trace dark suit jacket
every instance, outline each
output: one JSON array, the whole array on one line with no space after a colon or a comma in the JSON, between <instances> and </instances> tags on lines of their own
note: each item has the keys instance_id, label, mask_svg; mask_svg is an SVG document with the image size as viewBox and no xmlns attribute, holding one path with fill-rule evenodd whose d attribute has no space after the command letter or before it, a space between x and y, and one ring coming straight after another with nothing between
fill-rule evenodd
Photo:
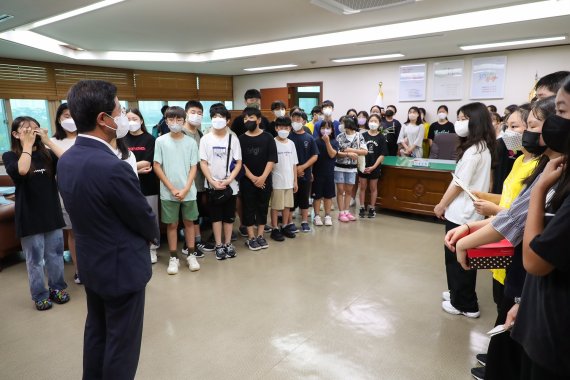
<instances>
[{"instance_id":1,"label":"dark suit jacket","mask_svg":"<svg viewBox=\"0 0 570 380\"><path fill-rule=\"evenodd\" d=\"M148 243L159 237L159 231L155 216L141 191L139 182L130 165L120 159L102 142L79 136L74 144L61 158L58 163L58 186L66 208L70 216L76 241L78 271L85 286L101 295L118 296L137 291L142 290L150 279L152 273Z\"/></svg>"}]
</instances>

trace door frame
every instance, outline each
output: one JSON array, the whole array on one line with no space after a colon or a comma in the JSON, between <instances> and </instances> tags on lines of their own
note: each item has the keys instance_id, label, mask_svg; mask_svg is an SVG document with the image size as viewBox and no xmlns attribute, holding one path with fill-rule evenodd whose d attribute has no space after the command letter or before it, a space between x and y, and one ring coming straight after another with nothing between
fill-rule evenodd
<instances>
[{"instance_id":1,"label":"door frame","mask_svg":"<svg viewBox=\"0 0 570 380\"><path fill-rule=\"evenodd\" d=\"M323 98L323 81L319 82L303 82L287 83L288 93L288 109L295 105L294 103L295 95L299 96L297 90L298 87L319 86L320 88L319 96L319 100L318 104L322 104Z\"/></svg>"}]
</instances>

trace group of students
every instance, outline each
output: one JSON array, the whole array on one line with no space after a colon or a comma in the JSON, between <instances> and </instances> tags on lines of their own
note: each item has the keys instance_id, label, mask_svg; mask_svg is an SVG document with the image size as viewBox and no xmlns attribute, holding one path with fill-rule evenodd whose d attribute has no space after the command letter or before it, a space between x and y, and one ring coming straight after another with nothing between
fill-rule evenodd
<instances>
[{"instance_id":1,"label":"group of students","mask_svg":"<svg viewBox=\"0 0 570 380\"><path fill-rule=\"evenodd\" d=\"M535 86L537 97L530 102L517 106L509 106L504 118L493 116L493 110L480 103L467 104L459 109L455 130L459 138L458 159L455 174L474 195L474 200L453 181L434 210L437 216L445 220L445 264L448 290L443 292L442 309L449 314L477 318L480 313L475 287L477 272L470 268L466 250L505 239L515 247L512 262L506 269L493 269L493 296L498 312L495 325L502 325L506 332L492 337L486 354L478 354L477 359L483 366L472 368L471 375L477 379L570 379L570 257L567 237L570 230L570 166L566 164L570 151L570 71L561 71L544 76Z\"/></svg>"}]
</instances>

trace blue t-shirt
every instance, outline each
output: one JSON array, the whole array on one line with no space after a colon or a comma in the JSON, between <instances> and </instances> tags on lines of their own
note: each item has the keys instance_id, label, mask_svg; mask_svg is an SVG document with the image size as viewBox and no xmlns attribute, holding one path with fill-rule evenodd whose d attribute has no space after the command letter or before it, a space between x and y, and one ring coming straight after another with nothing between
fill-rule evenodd
<instances>
[{"instance_id":1,"label":"blue t-shirt","mask_svg":"<svg viewBox=\"0 0 570 380\"><path fill-rule=\"evenodd\" d=\"M334 171L336 159L335 157L331 158L328 153L325 142L321 139L319 137L316 141L316 145L319 153L318 158L316 162L313 167L313 172L315 176L319 176L323 177L328 176L334 176ZM333 148L338 152L340 148L337 140L331 137L330 143Z\"/></svg>"},{"instance_id":2,"label":"blue t-shirt","mask_svg":"<svg viewBox=\"0 0 570 380\"><path fill-rule=\"evenodd\" d=\"M298 134L294 132L291 132L288 138L295 144L298 160L299 165L305 164L312 156L320 154L318 149L314 138L310 134L306 133ZM308 167L304 172L304 176L300 179L307 181L310 181L311 177L312 167Z\"/></svg>"},{"instance_id":3,"label":"blue t-shirt","mask_svg":"<svg viewBox=\"0 0 570 380\"><path fill-rule=\"evenodd\" d=\"M321 137L320 130L321 125L323 120L319 120L314 124L314 128L313 135L317 140ZM334 132L335 136L339 136L340 132L339 128L340 124L338 120L333 120Z\"/></svg>"}]
</instances>

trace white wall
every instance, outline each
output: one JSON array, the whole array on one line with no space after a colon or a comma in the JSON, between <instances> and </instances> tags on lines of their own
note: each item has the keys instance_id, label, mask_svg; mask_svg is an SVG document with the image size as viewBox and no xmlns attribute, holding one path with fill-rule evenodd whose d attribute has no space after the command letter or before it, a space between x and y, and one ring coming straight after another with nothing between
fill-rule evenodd
<instances>
[{"instance_id":1,"label":"white wall","mask_svg":"<svg viewBox=\"0 0 570 380\"><path fill-rule=\"evenodd\" d=\"M293 71L234 76L234 109L240 109L244 107L243 93L250 88L264 88L285 87L287 83L323 81L323 99L331 99L335 104L335 117L342 115L350 108L368 111L375 101L378 91L378 82L383 81L384 105L395 104L398 109L397 118L401 120L406 118L408 108L413 105L426 108L428 114L427 121L434 121L438 105L445 104L449 107L451 121L455 119L456 110L462 105L471 102L469 98L471 69L471 61L473 57L497 56L507 55L507 73L504 99L478 100L486 104L495 104L501 115L506 105L526 102L536 74L540 77L552 72L562 70L570 70L570 46L550 47L449 57L444 57L419 60L393 62ZM438 61L464 59L465 63L463 88L464 96L462 101L432 101L433 87L433 64ZM398 103L399 66L405 64L427 62L427 101L419 103Z\"/></svg>"}]
</instances>

